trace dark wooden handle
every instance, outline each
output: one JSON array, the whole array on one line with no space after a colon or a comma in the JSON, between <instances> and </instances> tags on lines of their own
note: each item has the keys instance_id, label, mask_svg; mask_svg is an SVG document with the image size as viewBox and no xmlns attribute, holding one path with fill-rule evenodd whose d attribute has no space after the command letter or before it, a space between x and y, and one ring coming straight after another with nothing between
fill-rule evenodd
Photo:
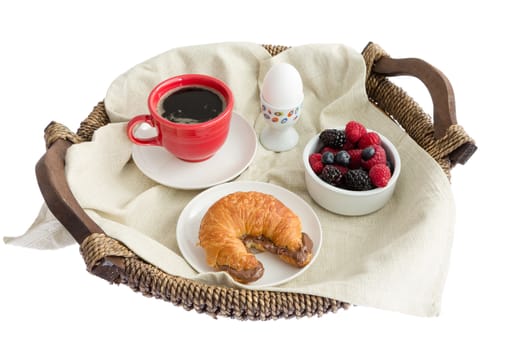
<instances>
[{"instance_id":1,"label":"dark wooden handle","mask_svg":"<svg viewBox=\"0 0 525 350\"><path fill-rule=\"evenodd\" d=\"M447 78L440 70L423 60L416 58L412 58L394 59L387 56L384 56L375 63L372 68L372 72L386 76L397 76L404 75L416 77L424 83L430 94L433 105L433 116L434 138L439 139L446 135L447 129L452 125L457 123L456 115L455 98L452 86ZM473 142L467 142L449 154L449 159L454 166L456 163L465 164L478 147Z\"/></svg>"},{"instance_id":2,"label":"dark wooden handle","mask_svg":"<svg viewBox=\"0 0 525 350\"><path fill-rule=\"evenodd\" d=\"M68 141L60 139L55 141L36 165L36 171L37 181L45 201L48 207L53 214L71 234L80 245L88 235L97 232L103 233L102 229L90 218L80 206L71 191L68 184L65 171L65 158L67 150L72 144Z\"/></svg>"},{"instance_id":3,"label":"dark wooden handle","mask_svg":"<svg viewBox=\"0 0 525 350\"><path fill-rule=\"evenodd\" d=\"M69 187L66 176L65 169L65 157L68 149L71 145L71 142L60 139L53 143L36 165L36 174L38 183L44 199L49 209L80 245L91 233L103 233L103 231L86 213L81 207L75 198ZM116 256L106 256L96 265L92 267L91 272L96 275L112 283L119 281L124 270L123 258Z\"/></svg>"},{"instance_id":4,"label":"dark wooden handle","mask_svg":"<svg viewBox=\"0 0 525 350\"><path fill-rule=\"evenodd\" d=\"M445 135L447 128L453 124L457 124L454 92L450 83L446 76L439 70L425 61L420 59L414 58L394 59L387 56L384 56L373 65L372 70L376 73L388 76L395 76L406 75L415 77L422 81L429 91L433 104L433 114L435 138L438 139Z\"/></svg>"}]
</instances>

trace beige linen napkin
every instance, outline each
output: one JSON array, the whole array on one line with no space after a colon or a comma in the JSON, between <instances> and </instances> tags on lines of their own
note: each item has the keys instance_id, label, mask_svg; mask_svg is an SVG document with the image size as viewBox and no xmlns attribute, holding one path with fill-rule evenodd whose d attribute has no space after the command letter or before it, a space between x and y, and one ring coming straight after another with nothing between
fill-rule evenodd
<instances>
[{"instance_id":1,"label":"beige linen napkin","mask_svg":"<svg viewBox=\"0 0 525 350\"><path fill-rule=\"evenodd\" d=\"M424 316L439 314L442 293L448 268L455 216L455 207L448 180L437 163L394 123L368 101L365 91L365 65L360 54L343 45L308 45L291 48L273 58L260 45L248 43L220 43L174 49L137 65L116 79L109 88L105 101L107 111L112 123L98 130L91 142L72 146L67 153L66 170L71 190L81 205L108 235L120 240L144 259L169 273L212 283L232 283L225 273L197 274L184 259L177 246L175 234L178 216L187 203L199 192L174 189L159 185L142 174L131 160L131 144L125 134L125 121L138 114L147 113L145 100L152 87L165 78L182 73L201 73L216 76L230 85L235 97L235 111L244 117L259 133L264 125L259 113L259 90L266 72L275 62L288 62L297 68L303 78L305 97L303 116L296 126L300 136L299 145L289 152L274 153L259 146L253 164L235 181L250 180L274 183L295 192L311 205L319 217L323 228L323 243L319 256L309 269L297 278L272 290L301 292L333 298L351 303ZM305 188L301 153L308 139L322 129L344 125L349 119L355 119L387 136L398 149L402 160L402 170L394 196L386 206L376 213L360 217L344 217L327 212L312 201Z\"/></svg>"},{"instance_id":2,"label":"beige linen napkin","mask_svg":"<svg viewBox=\"0 0 525 350\"><path fill-rule=\"evenodd\" d=\"M54 216L48 208L46 204L43 204L36 218L25 234L19 237L4 237L4 243L30 248L41 249L56 249L71 245L76 242L73 238L59 221Z\"/></svg>"}]
</instances>

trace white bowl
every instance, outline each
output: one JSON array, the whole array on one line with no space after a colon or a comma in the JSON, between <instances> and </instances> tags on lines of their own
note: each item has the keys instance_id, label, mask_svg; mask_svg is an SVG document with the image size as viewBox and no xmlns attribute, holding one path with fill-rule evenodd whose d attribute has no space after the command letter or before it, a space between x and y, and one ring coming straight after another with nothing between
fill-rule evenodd
<instances>
[{"instance_id":1,"label":"white bowl","mask_svg":"<svg viewBox=\"0 0 525 350\"><path fill-rule=\"evenodd\" d=\"M319 134L312 137L305 147L303 153L303 161L305 168L305 180L307 189L310 195L317 204L330 211L337 214L349 216L356 216L369 214L382 208L389 200L392 196L401 170L401 160L398 152L392 143L384 136L378 133L381 138L383 148L384 148L388 158L393 163L394 171L390 180L387 186L366 191L354 191L336 187L324 182L312 169L309 163L309 156L314 153L319 152L323 145L319 138Z\"/></svg>"}]
</instances>

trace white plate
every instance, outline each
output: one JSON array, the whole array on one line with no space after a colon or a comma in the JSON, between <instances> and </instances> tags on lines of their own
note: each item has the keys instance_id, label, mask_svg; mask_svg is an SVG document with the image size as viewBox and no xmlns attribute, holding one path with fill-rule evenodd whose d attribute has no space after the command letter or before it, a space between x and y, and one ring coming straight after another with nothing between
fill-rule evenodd
<instances>
[{"instance_id":1,"label":"white plate","mask_svg":"<svg viewBox=\"0 0 525 350\"><path fill-rule=\"evenodd\" d=\"M214 272L212 268L207 265L204 250L198 245L200 222L211 205L224 196L237 191L257 191L275 196L301 218L303 231L309 235L313 242L313 254L311 262L303 268L298 268L285 263L275 255L267 252L257 253L257 258L264 266L265 272L260 279L249 284L242 284L234 281L238 286L248 288L258 288L278 285L289 281L303 273L311 266L319 253L322 242L322 230L318 217L311 207L301 198L295 194L279 186L267 183L244 181L237 181L216 186L202 192L191 200L183 210L179 217L176 232L178 245L184 257L197 272Z\"/></svg>"},{"instance_id":2,"label":"white plate","mask_svg":"<svg viewBox=\"0 0 525 350\"><path fill-rule=\"evenodd\" d=\"M257 137L254 130L242 116L234 112L231 119L230 131L224 145L213 157L201 162L188 162L178 159L162 147L158 146L143 146L132 144L132 156L136 165L146 176L163 185L170 187L182 189L202 189L231 180L243 172L253 160L257 146Z\"/></svg>"}]
</instances>

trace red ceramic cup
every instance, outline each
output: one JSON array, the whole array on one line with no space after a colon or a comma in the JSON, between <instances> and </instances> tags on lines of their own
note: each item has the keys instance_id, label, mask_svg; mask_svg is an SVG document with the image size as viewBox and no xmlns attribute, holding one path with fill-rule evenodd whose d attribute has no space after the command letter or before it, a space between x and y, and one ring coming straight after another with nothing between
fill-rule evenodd
<instances>
[{"instance_id":1,"label":"red ceramic cup","mask_svg":"<svg viewBox=\"0 0 525 350\"><path fill-rule=\"evenodd\" d=\"M211 76L196 74L186 74L170 78L158 84L151 92L147 101L150 114L136 116L129 121L127 127L127 133L130 140L138 145L161 146L182 160L193 162L203 161L214 155L221 147L228 136L234 101L232 92L226 84L220 80ZM223 96L225 108L219 115L210 120L201 123L191 124L176 123L162 117L158 112L157 105L164 95L178 89L192 86L207 88ZM151 138L143 139L135 136L135 128L144 122L157 129L157 135Z\"/></svg>"}]
</instances>

